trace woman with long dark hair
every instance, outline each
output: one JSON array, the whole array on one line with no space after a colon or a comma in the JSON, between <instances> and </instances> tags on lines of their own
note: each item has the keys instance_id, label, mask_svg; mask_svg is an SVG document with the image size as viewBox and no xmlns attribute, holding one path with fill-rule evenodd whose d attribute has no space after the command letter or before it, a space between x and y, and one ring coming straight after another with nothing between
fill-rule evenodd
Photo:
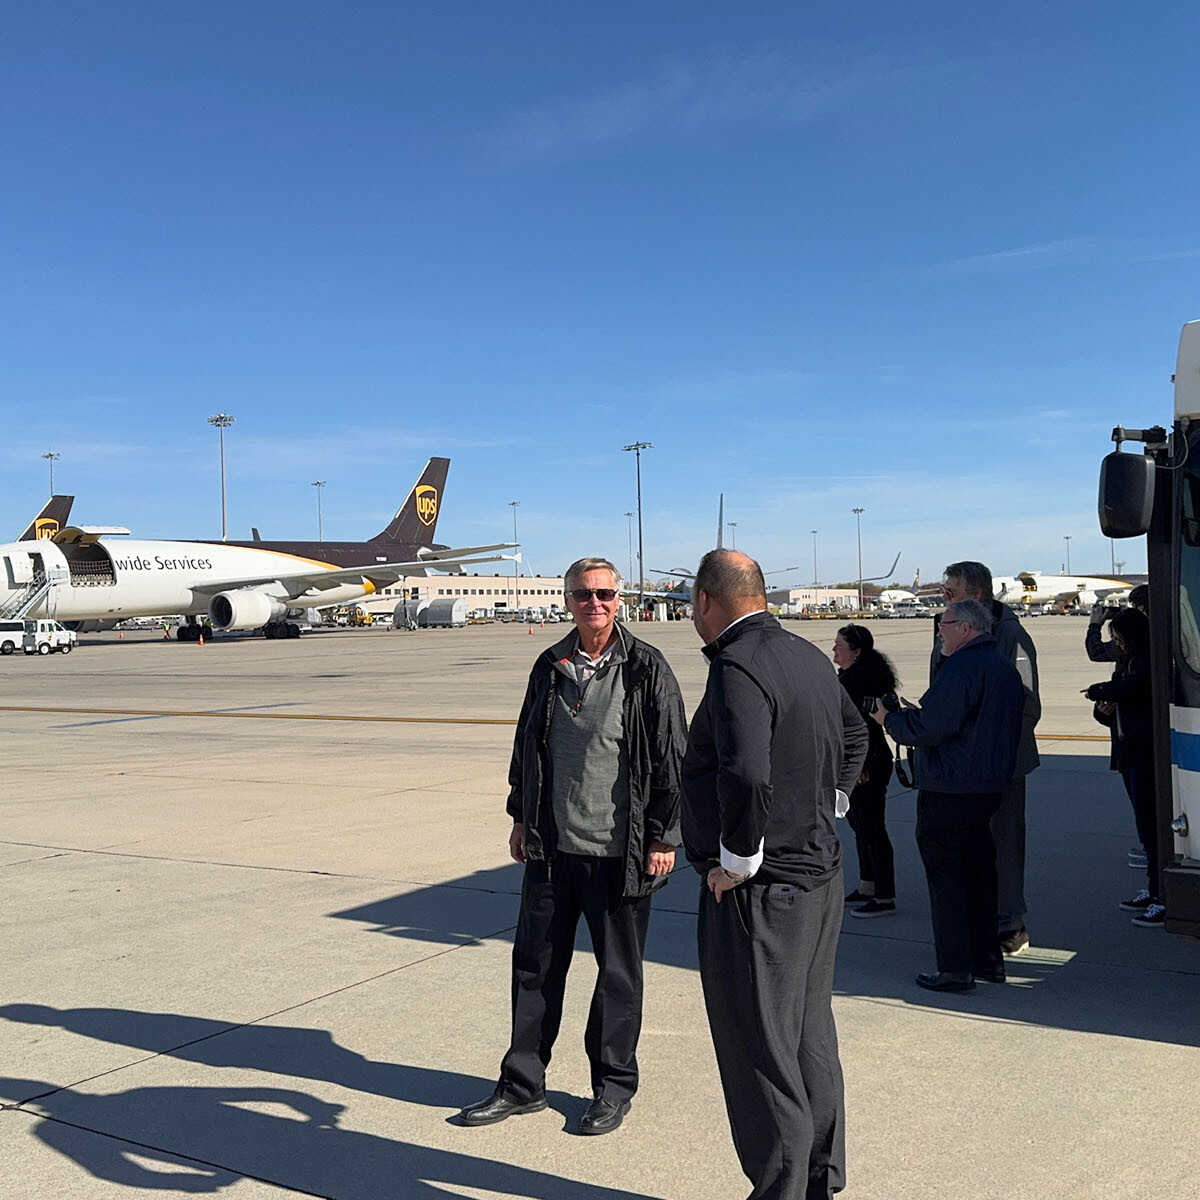
<instances>
[{"instance_id":1,"label":"woman with long dark hair","mask_svg":"<svg viewBox=\"0 0 1200 1200\"><path fill-rule=\"evenodd\" d=\"M1110 681L1092 685L1085 694L1095 702L1095 718L1110 728L1112 735L1110 766L1120 772L1133 809L1138 835L1147 852L1147 887L1120 904L1120 908L1135 913L1134 924L1145 927L1163 926L1166 911L1158 896L1159 871L1152 724L1149 621L1144 614L1132 608L1119 610L1111 620L1112 637L1117 649L1116 671Z\"/></svg>"},{"instance_id":2,"label":"woman with long dark hair","mask_svg":"<svg viewBox=\"0 0 1200 1200\"><path fill-rule=\"evenodd\" d=\"M855 834L859 868L859 885L845 898L851 903L864 901L861 907L851 909L851 916L867 918L885 916L895 913L894 851L885 824L886 795L892 772L892 758L883 729L876 721L867 720L870 741L867 758L857 785L851 793L848 821ZM876 700L886 693L896 691L898 683L892 663L874 647L873 635L864 625L848 624L837 631L832 653L841 683L864 716L873 708Z\"/></svg>"}]
</instances>

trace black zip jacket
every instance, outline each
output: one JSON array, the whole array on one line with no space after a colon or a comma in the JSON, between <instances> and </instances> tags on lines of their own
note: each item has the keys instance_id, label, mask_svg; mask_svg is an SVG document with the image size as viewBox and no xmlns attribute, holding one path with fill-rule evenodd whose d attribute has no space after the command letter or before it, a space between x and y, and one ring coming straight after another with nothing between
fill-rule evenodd
<instances>
[{"instance_id":1,"label":"black zip jacket","mask_svg":"<svg viewBox=\"0 0 1200 1200\"><path fill-rule=\"evenodd\" d=\"M864 702L870 698L878 699L885 694L896 690L897 682L887 663L878 652L864 651L851 666L837 672L840 681L866 722L870 739L867 761L868 769L873 776L878 772L881 777L891 765L892 758L883 729L864 710Z\"/></svg>"},{"instance_id":2,"label":"black zip jacket","mask_svg":"<svg viewBox=\"0 0 1200 1200\"><path fill-rule=\"evenodd\" d=\"M645 871L646 846L654 840L672 846L679 845L680 766L687 738L686 717L678 684L662 653L618 627L627 657L620 667L624 674L624 731L628 746L630 804L628 841L624 858L624 897L641 897L666 883L668 875L650 876ZM577 635L575 631L540 655L533 666L518 721L509 773L510 791L506 807L512 821L524 823L526 858L551 862L558 846L550 793L552 765L547 742L559 684L555 663L575 652Z\"/></svg>"},{"instance_id":3,"label":"black zip jacket","mask_svg":"<svg viewBox=\"0 0 1200 1200\"><path fill-rule=\"evenodd\" d=\"M783 630L776 618L762 611L737 622L703 650L710 662L706 691L693 720L683 767L683 838L688 859L701 875L720 862L721 844L732 854L751 859L762 845L764 857L754 881L789 884L808 890L828 881L840 867L841 847L835 824L835 791L851 792L861 772L868 748L868 729L825 655L809 642Z\"/></svg>"},{"instance_id":4,"label":"black zip jacket","mask_svg":"<svg viewBox=\"0 0 1200 1200\"><path fill-rule=\"evenodd\" d=\"M1110 702L1116 705L1116 715L1106 717L1097 711L1094 715L1100 723L1109 727L1112 733L1111 768L1120 769L1126 762L1153 757L1153 734L1150 663L1148 656L1135 656L1108 681L1091 685L1086 692L1087 698L1096 702Z\"/></svg>"},{"instance_id":5,"label":"black zip jacket","mask_svg":"<svg viewBox=\"0 0 1200 1200\"><path fill-rule=\"evenodd\" d=\"M920 707L887 714L885 730L898 744L916 746L916 784L923 790L961 794L1000 793L1012 777L1022 733L1026 694L1019 673L991 635L978 635L944 659L928 690L921 698Z\"/></svg>"}]
</instances>

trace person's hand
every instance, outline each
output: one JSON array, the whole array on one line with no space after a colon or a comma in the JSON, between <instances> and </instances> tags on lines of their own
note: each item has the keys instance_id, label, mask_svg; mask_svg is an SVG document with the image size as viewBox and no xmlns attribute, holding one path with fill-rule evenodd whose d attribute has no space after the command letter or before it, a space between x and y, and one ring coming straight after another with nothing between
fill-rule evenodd
<instances>
[{"instance_id":1,"label":"person's hand","mask_svg":"<svg viewBox=\"0 0 1200 1200\"><path fill-rule=\"evenodd\" d=\"M1098 603L1092 607L1089 619L1089 623L1093 625L1099 625L1103 624L1110 614L1111 610L1105 605Z\"/></svg>"},{"instance_id":2,"label":"person's hand","mask_svg":"<svg viewBox=\"0 0 1200 1200\"><path fill-rule=\"evenodd\" d=\"M857 782L860 785L864 785L870 782L868 771L865 769L861 772Z\"/></svg>"},{"instance_id":3,"label":"person's hand","mask_svg":"<svg viewBox=\"0 0 1200 1200\"><path fill-rule=\"evenodd\" d=\"M514 861L522 864L526 862L525 843L525 830L523 822L514 822L509 840L509 848L510 854Z\"/></svg>"},{"instance_id":4,"label":"person's hand","mask_svg":"<svg viewBox=\"0 0 1200 1200\"><path fill-rule=\"evenodd\" d=\"M1101 715L1108 716L1114 715L1116 708L1115 703L1111 702L1098 702L1096 706L1098 711Z\"/></svg>"},{"instance_id":5,"label":"person's hand","mask_svg":"<svg viewBox=\"0 0 1200 1200\"><path fill-rule=\"evenodd\" d=\"M721 866L710 868L706 880L707 886L712 893L717 903L720 903L722 895L739 885L744 879L731 877Z\"/></svg>"},{"instance_id":6,"label":"person's hand","mask_svg":"<svg viewBox=\"0 0 1200 1200\"><path fill-rule=\"evenodd\" d=\"M881 701L877 699L870 715L875 722L883 728L886 717L888 714Z\"/></svg>"},{"instance_id":7,"label":"person's hand","mask_svg":"<svg viewBox=\"0 0 1200 1200\"><path fill-rule=\"evenodd\" d=\"M674 866L675 856L675 849L666 843L656 841L651 841L647 850L645 867L646 873L653 876L670 874Z\"/></svg>"}]
</instances>

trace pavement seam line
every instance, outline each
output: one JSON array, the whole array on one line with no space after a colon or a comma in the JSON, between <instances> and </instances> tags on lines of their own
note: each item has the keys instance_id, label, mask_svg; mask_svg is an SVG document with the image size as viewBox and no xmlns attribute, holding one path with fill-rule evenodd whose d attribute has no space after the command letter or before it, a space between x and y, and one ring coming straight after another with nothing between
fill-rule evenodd
<instances>
[{"instance_id":1,"label":"pavement seam line","mask_svg":"<svg viewBox=\"0 0 1200 1200\"><path fill-rule=\"evenodd\" d=\"M516 727L516 719L415 716L290 713L242 711L224 709L210 710L164 710L0 705L0 712L76 715L137 716L203 718L217 717L234 719L356 722L392 724L437 724L479 726L499 726Z\"/></svg>"},{"instance_id":2,"label":"pavement seam line","mask_svg":"<svg viewBox=\"0 0 1200 1200\"><path fill-rule=\"evenodd\" d=\"M11 1111L18 1111L45 1121L123 1143L138 1148L168 1155L184 1161L226 1172L296 1194L315 1197L319 1200L331 1200L322 1194L295 1187L224 1164L201 1158L197 1156L101 1130L53 1116L40 1113L33 1109L27 1109L22 1105L33 1102L29 1100L18 1106L11 1106ZM10 1110L10 1106L5 1106L5 1111Z\"/></svg>"}]
</instances>

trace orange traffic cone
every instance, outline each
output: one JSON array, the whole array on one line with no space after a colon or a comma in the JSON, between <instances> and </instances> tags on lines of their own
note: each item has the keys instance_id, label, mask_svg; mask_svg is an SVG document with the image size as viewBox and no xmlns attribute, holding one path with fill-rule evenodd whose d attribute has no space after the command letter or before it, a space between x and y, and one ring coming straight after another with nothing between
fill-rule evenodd
<instances>
[{"instance_id":1,"label":"orange traffic cone","mask_svg":"<svg viewBox=\"0 0 1200 1200\"><path fill-rule=\"evenodd\" d=\"M528 633L531 637L533 634L533 628L531 624L528 628Z\"/></svg>"},{"instance_id":2,"label":"orange traffic cone","mask_svg":"<svg viewBox=\"0 0 1200 1200\"><path fill-rule=\"evenodd\" d=\"M198 639L198 645L202 647L205 645L204 637L202 633L201 633Z\"/></svg>"},{"instance_id":3,"label":"orange traffic cone","mask_svg":"<svg viewBox=\"0 0 1200 1200\"><path fill-rule=\"evenodd\" d=\"M119 640L123 640L124 639L124 635L123 631L119 631Z\"/></svg>"}]
</instances>

